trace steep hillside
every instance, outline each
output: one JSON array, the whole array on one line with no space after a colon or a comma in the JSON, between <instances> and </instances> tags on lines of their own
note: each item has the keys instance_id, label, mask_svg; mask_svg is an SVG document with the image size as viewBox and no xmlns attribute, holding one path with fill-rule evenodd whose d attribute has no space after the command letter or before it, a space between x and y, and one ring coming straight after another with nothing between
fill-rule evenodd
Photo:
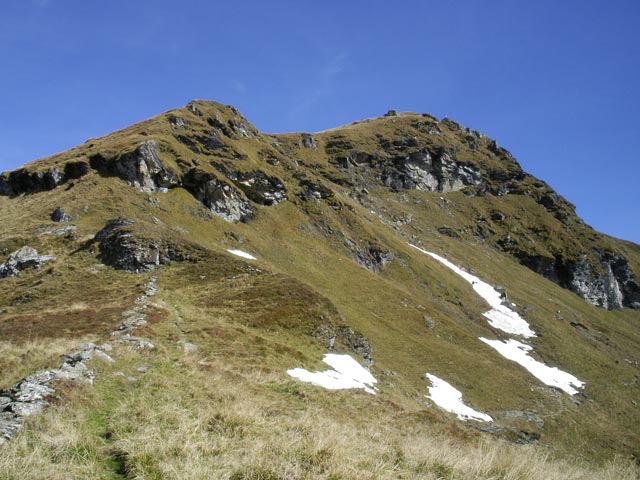
<instances>
[{"instance_id":1,"label":"steep hillside","mask_svg":"<svg viewBox=\"0 0 640 480\"><path fill-rule=\"evenodd\" d=\"M0 351L0 433L9 441L0 446L0 472L9 478L39 478L45 470L55 478L151 478L586 478L635 478L640 450L640 357L640 246L597 233L575 215L574 207L543 182L523 172L514 158L494 141L451 120L397 112L317 133L268 134L259 132L235 108L197 99L188 105L0 176L0 262Z\"/></svg>"}]
</instances>

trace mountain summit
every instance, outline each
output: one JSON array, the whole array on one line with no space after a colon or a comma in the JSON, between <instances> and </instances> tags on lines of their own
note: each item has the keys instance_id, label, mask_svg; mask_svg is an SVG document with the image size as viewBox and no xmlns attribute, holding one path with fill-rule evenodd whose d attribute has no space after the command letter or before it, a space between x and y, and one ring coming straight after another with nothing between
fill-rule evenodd
<instances>
[{"instance_id":1,"label":"mountain summit","mask_svg":"<svg viewBox=\"0 0 640 480\"><path fill-rule=\"evenodd\" d=\"M497 142L450 119L424 114L394 112L317 133L262 134L233 107L196 99L189 104L0 176L1 254L0 331L2 335L0 427L0 472L35 479L38 472L19 462L28 456L63 479L65 462L80 476L92 469L96 478L193 478L361 478L366 473L377 477L468 478L468 464L442 455L420 438L438 437L446 444L462 442L467 461L477 454L481 441L511 456L504 474L515 472L520 443L538 443L537 450L527 451L532 466L551 451L558 462L525 478L568 478L565 462L584 461L580 472L632 472L634 467L605 463L617 456L640 458L639 370L640 246L596 232L578 217L573 206L542 181L524 172L513 156ZM60 446L89 448L88 457L55 457ZM495 478L497 466L490 462L473 478ZM368 451L356 452L360 440Z\"/></svg>"}]
</instances>

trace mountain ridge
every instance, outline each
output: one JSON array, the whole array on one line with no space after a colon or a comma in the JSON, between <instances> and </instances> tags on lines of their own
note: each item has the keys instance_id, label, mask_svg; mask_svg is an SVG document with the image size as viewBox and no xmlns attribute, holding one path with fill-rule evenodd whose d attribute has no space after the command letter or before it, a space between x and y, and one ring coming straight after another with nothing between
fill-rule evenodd
<instances>
[{"instance_id":1,"label":"mountain ridge","mask_svg":"<svg viewBox=\"0 0 640 480\"><path fill-rule=\"evenodd\" d=\"M224 441L225 460L218 466L208 447L192 455L223 478L253 478L247 468L272 472L272 478L319 478L335 470L337 478L356 478L375 470L376 459L365 455L358 466L333 447L312 442L302 457L289 448L279 422L312 436L328 434L317 425L301 424L297 415L322 410L322 421L344 422L368 439L372 451L400 452L384 460L380 478L395 478L399 468L410 478L436 478L448 470L463 478L471 473L449 457L440 467L408 446L421 435L446 433L470 448L490 435L509 442L534 444L560 461L570 458L596 470L619 455L637 460L640 417L637 413L639 319L635 297L640 259L639 246L597 233L576 216L573 206L541 181L523 172L514 157L492 140L447 119L440 121L427 114L393 113L319 133L264 134L232 107L198 100L0 176L0 216L4 219L0 251L18 272L0 280L0 331L6 340L0 346L23 361L0 357L2 385L10 385L0 417L16 420L18 380L42 369L59 370L58 351L79 352L72 342L108 343L114 364L88 359L85 366L96 373L91 389L51 383L63 399L40 414L19 419L25 426L5 448L9 464L31 449L14 447L29 439L36 449L46 444L40 435L57 437L39 418L53 419L71 429L65 401L96 422L77 422L79 442L92 446L91 466L108 470L114 462L130 476L152 476L152 471L180 471L176 442L171 429L189 425L205 446ZM326 373L322 360L327 353L351 356L377 379L375 393L326 391L288 376L287 371ZM436 384L449 385L484 420L457 420L434 400ZM152 277L154 296L139 324L132 305L146 290ZM267 445L258 463L248 460L243 452L252 437ZM573 387L559 388L544 377L555 369L573 376ZM131 350L132 342L116 343L117 331L155 344L153 349ZM395 441L397 447L379 444L361 428L370 423ZM521 318L528 328L502 330L500 317ZM264 414L250 413L239 388L246 389ZM33 265L16 253L20 251L49 259ZM144 453L151 423L159 440ZM177 403L185 415L177 427L171 420ZM527 355L515 360L500 352L508 347ZM127 422L125 405L137 413L138 422ZM544 375L535 375L523 365L544 366ZM34 458L55 471L56 466L38 453ZM500 467L493 466L481 478L495 478ZM520 478L555 478L542 472ZM459 272L433 260L446 258ZM64 457L82 472L79 459ZM322 460L306 460L324 449ZM164 422L148 421L156 413ZM275 460L270 448L283 452Z\"/></svg>"},{"instance_id":2,"label":"mountain ridge","mask_svg":"<svg viewBox=\"0 0 640 480\"><path fill-rule=\"evenodd\" d=\"M314 134L324 142L329 163L339 168L323 177L342 186L354 187L343 171L366 164L378 170L378 180L394 191L418 189L446 193L464 188L467 195L485 196L489 193L495 196L511 194L531 196L560 222L568 222L567 230L579 228L597 240L603 238L576 215L574 206L544 183L523 171L510 152L479 132L464 127L447 117L439 121L430 114L398 113L391 111L383 117L358 121ZM233 200L212 200L205 191L194 192L204 183L209 182L218 174L218 191L230 180L246 194L255 195L250 200L259 203L276 203L281 200L262 198L276 178L261 178L263 193L241 186L249 180L240 178L221 162L217 162L212 169L199 169L184 162L165 169L158 155L163 148L172 150L167 142L160 148L154 139L140 142L125 158L102 158L103 152L87 153L89 162L75 160L39 172L36 165L49 163L70 154L63 153L35 161L36 171L30 174L25 167L0 175L0 195L14 195L52 188L85 175L92 169L103 175L118 175L144 190L184 186L201 201L220 204L222 209L228 210L232 202L234 211L223 213L232 221L248 219L252 216L250 205L237 201L238 194L230 190ZM542 242L544 253L534 246L523 246L509 235L495 240L494 244L518 258L521 263L556 283L577 293L591 303L609 308L631 307L640 309L640 288L624 255L591 241L567 255L545 248L549 240L533 230L534 239L528 243ZM204 116L196 105L203 105L214 113L206 117L207 126L212 128L192 140L179 132L186 128L179 109L174 109L97 139L110 139L154 123L162 116L173 126L173 140L181 143L195 153L243 156L222 140L250 139L264 142L263 138L286 142L288 151L262 151L262 155L271 155L272 162L279 162L277 154L288 156L299 154L291 143L295 137L299 148L317 151L313 135L307 133L261 134L233 107L202 100L193 100L185 108L194 117ZM390 141L374 131L383 157L368 145L350 144L342 132L355 131L385 121L410 123L403 138ZM463 137L464 148L452 141L433 142L433 136L443 137L442 127L454 136ZM89 152L93 144L89 140L69 152L89 147ZM372 180L366 174L359 177L361 183L368 186ZM443 225L442 230L453 236L460 233ZM500 221L503 214L495 211L490 219ZM415 134L427 129L427 136L418 140ZM412 150L410 154L398 154L393 150ZM405 163L398 169L394 163ZM141 136L152 134L142 131Z\"/></svg>"}]
</instances>

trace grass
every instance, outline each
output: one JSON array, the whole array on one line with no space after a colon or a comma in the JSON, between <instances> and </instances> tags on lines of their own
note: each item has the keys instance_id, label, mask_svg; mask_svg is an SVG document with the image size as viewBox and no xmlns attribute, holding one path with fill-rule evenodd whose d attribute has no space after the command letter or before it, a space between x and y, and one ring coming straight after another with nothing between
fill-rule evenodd
<instances>
[{"instance_id":1,"label":"grass","mask_svg":"<svg viewBox=\"0 0 640 480\"><path fill-rule=\"evenodd\" d=\"M275 390L269 386L284 381L275 370L267 373L237 365L238 359L228 355L202 368L198 359L180 354L170 339L176 328L169 320L157 325L158 352L145 358L122 351L116 353L117 363L112 370L101 365L94 389L75 389L67 391L64 401L42 414L10 444L0 449L0 478L40 478L146 478L153 479L174 478L195 479L208 478L249 479L266 478L289 479L337 478L512 479L634 479L638 472L629 464L614 462L594 471L568 462L553 460L536 448L517 446L462 431L453 423L426 422L418 415L391 408L377 397L355 392L327 392L311 386ZM200 349L220 349L226 341L218 338L208 344L203 337L199 343ZM137 378L133 381L113 374L116 369ZM150 368L142 374L137 369L142 362ZM198 323L205 319L185 319L185 324Z\"/></svg>"}]
</instances>

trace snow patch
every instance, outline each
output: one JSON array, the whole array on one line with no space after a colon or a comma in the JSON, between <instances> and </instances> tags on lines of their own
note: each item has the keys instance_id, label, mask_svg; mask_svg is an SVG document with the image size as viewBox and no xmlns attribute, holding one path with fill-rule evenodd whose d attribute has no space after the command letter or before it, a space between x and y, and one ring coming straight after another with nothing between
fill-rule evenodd
<instances>
[{"instance_id":1,"label":"snow patch","mask_svg":"<svg viewBox=\"0 0 640 480\"><path fill-rule=\"evenodd\" d=\"M377 381L368 370L363 367L354 359L350 355L329 354L325 354L322 361L330 366L334 369L321 372L311 372L302 368L298 368L287 370L287 374L304 382L311 383L331 390L348 389L356 388L363 389L368 393L375 394L375 384Z\"/></svg>"},{"instance_id":2,"label":"snow patch","mask_svg":"<svg viewBox=\"0 0 640 480\"><path fill-rule=\"evenodd\" d=\"M456 414L460 420L473 420L487 422L491 422L494 420L488 415L477 411L464 404L462 400L462 393L445 381L432 374L427 373L426 376L433 386L428 387L429 391L429 395L424 395L430 399L437 405L447 411Z\"/></svg>"},{"instance_id":3,"label":"snow patch","mask_svg":"<svg viewBox=\"0 0 640 480\"><path fill-rule=\"evenodd\" d=\"M488 319L490 325L506 333L517 335L527 338L535 336L535 332L530 327L528 323L516 312L502 304L503 300L501 294L494 287L475 276L463 270L448 260L434 253L422 249L414 245L408 244L412 247L433 258L455 272L465 280L472 285L475 292L479 295L491 306L491 310L483 313L483 316Z\"/></svg>"},{"instance_id":4,"label":"snow patch","mask_svg":"<svg viewBox=\"0 0 640 480\"><path fill-rule=\"evenodd\" d=\"M233 249L228 249L227 251L232 254L237 256L251 260L257 260L255 259L257 258L252 255L241 250Z\"/></svg>"},{"instance_id":5,"label":"snow patch","mask_svg":"<svg viewBox=\"0 0 640 480\"><path fill-rule=\"evenodd\" d=\"M531 330L527 322L515 312L503 305L500 293L491 286L477 277L463 270L446 259L434 253L429 252L409 243L412 247L433 258L449 268L473 285L473 289L493 308L482 315L489 320L490 325L507 333L529 338L535 336L535 332ZM504 340L489 340L481 337L480 340L493 348L506 358L515 362L522 366L544 384L558 388L571 395L578 393L578 388L584 387L585 383L574 376L555 367L550 367L534 359L529 355L533 347L513 339Z\"/></svg>"},{"instance_id":6,"label":"snow patch","mask_svg":"<svg viewBox=\"0 0 640 480\"><path fill-rule=\"evenodd\" d=\"M550 367L530 357L529 354L532 350L532 347L513 339L504 341L498 340L491 340L481 337L480 340L493 348L506 358L515 362L522 366L543 383L550 386L558 388L571 395L578 393L577 388L581 388L586 384L574 376L555 367Z\"/></svg>"}]
</instances>

